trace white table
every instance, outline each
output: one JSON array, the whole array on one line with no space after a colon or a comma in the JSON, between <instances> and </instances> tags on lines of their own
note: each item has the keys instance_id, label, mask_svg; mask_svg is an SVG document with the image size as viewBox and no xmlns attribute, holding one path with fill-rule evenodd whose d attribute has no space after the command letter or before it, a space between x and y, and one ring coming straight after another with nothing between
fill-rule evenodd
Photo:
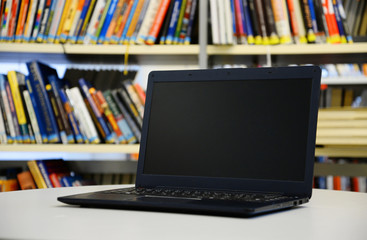
<instances>
[{"instance_id":1,"label":"white table","mask_svg":"<svg viewBox=\"0 0 367 240\"><path fill-rule=\"evenodd\" d=\"M367 193L341 192L326 190L314 190L312 198L308 204L289 210L251 218L238 218L155 212L83 208L75 206L69 206L55 200L58 196L123 187L116 185L113 186L100 186L31 190L0 193L0 239L129 239L170 239L208 239L212 240L217 239L223 240L230 239L292 239L323 240L330 239L334 240L341 239L346 240L367 239Z\"/></svg>"}]
</instances>

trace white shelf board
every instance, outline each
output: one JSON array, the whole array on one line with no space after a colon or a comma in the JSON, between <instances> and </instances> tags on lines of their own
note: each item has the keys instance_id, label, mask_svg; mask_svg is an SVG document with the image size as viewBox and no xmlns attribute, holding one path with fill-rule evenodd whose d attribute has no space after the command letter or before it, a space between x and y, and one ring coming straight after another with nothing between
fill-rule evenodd
<instances>
[{"instance_id":1,"label":"white shelf board","mask_svg":"<svg viewBox=\"0 0 367 240\"><path fill-rule=\"evenodd\" d=\"M352 77L352 76L350 77L336 77L322 78L321 82L322 84L339 85L344 85L349 84L354 85L363 84L367 84L367 77L363 76L358 76Z\"/></svg>"},{"instance_id":2,"label":"white shelf board","mask_svg":"<svg viewBox=\"0 0 367 240\"><path fill-rule=\"evenodd\" d=\"M24 53L53 53L62 54L64 53L63 46L59 44L53 44L25 43L7 43L1 42L0 45L0 53L3 52Z\"/></svg>"}]
</instances>

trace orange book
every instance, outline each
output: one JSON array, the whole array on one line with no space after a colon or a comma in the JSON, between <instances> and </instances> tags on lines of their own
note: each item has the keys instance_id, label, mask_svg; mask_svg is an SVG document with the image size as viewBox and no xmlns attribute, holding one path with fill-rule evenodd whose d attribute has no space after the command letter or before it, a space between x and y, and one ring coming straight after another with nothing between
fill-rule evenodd
<instances>
[{"instance_id":1,"label":"orange book","mask_svg":"<svg viewBox=\"0 0 367 240\"><path fill-rule=\"evenodd\" d=\"M20 11L17 23L17 28L15 34L15 38L16 42L20 42L22 39L22 35L24 31L24 27L27 14L28 10L29 2L29 0L23 0L25 1L20 1L22 2L21 4Z\"/></svg>"},{"instance_id":2,"label":"orange book","mask_svg":"<svg viewBox=\"0 0 367 240\"><path fill-rule=\"evenodd\" d=\"M115 29L117 25L118 21L122 15L121 16L122 12L123 14L125 2L127 4L126 0L119 0L118 4L117 5L116 10L113 17L111 21L108 29L106 33L106 39L104 43L109 43L111 37L114 32Z\"/></svg>"},{"instance_id":3,"label":"orange book","mask_svg":"<svg viewBox=\"0 0 367 240\"><path fill-rule=\"evenodd\" d=\"M155 19L148 35L146 43L149 45L153 45L154 44L156 40L162 25L164 19L166 15L170 2L170 0L162 0L157 13Z\"/></svg>"},{"instance_id":4,"label":"orange book","mask_svg":"<svg viewBox=\"0 0 367 240\"><path fill-rule=\"evenodd\" d=\"M133 6L134 1L133 0L129 0L128 4L127 9L124 14L125 15L120 16L117 22L115 29L111 38L111 43L118 43L119 40L123 32L128 18L131 10Z\"/></svg>"},{"instance_id":5,"label":"orange book","mask_svg":"<svg viewBox=\"0 0 367 240\"><path fill-rule=\"evenodd\" d=\"M19 188L18 181L15 179L11 179L7 180L0 180L0 192L6 192L19 190Z\"/></svg>"},{"instance_id":6,"label":"orange book","mask_svg":"<svg viewBox=\"0 0 367 240\"><path fill-rule=\"evenodd\" d=\"M133 85L137 94L138 95L139 99L144 106L145 104L146 94L142 88L138 83L137 83L133 84Z\"/></svg>"},{"instance_id":7,"label":"orange book","mask_svg":"<svg viewBox=\"0 0 367 240\"><path fill-rule=\"evenodd\" d=\"M333 181L334 190L342 190L341 183L341 177L339 176L334 176Z\"/></svg>"},{"instance_id":8,"label":"orange book","mask_svg":"<svg viewBox=\"0 0 367 240\"><path fill-rule=\"evenodd\" d=\"M332 0L327 0L323 1L322 5L327 26L329 33L331 43L339 43L342 41L341 40L335 16L333 7Z\"/></svg>"},{"instance_id":9,"label":"orange book","mask_svg":"<svg viewBox=\"0 0 367 240\"><path fill-rule=\"evenodd\" d=\"M124 40L124 44L128 44L128 43L134 32L143 6L144 2L144 0L139 0L138 5L137 3L136 9L129 27L127 32L126 37Z\"/></svg>"},{"instance_id":10,"label":"orange book","mask_svg":"<svg viewBox=\"0 0 367 240\"><path fill-rule=\"evenodd\" d=\"M24 190L31 189L35 189L37 188L30 171L24 171L24 172L17 174L17 178L21 189Z\"/></svg>"}]
</instances>

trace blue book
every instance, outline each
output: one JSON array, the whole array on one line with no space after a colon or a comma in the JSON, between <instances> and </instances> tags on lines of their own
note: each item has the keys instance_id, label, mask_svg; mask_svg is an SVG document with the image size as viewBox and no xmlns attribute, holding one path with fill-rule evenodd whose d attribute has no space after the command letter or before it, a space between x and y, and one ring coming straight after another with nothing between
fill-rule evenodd
<instances>
[{"instance_id":1,"label":"blue book","mask_svg":"<svg viewBox=\"0 0 367 240\"><path fill-rule=\"evenodd\" d=\"M196 12L197 0L193 0L192 2L192 6L191 6L189 22L187 29L186 38L185 36L184 44L190 44L191 40L191 36L194 20L195 14Z\"/></svg>"},{"instance_id":2,"label":"blue book","mask_svg":"<svg viewBox=\"0 0 367 240\"><path fill-rule=\"evenodd\" d=\"M171 17L167 34L165 42L167 44L172 44L173 42L173 37L174 39L176 29L179 16L182 2L182 0L175 0L175 1L172 14Z\"/></svg>"},{"instance_id":3,"label":"blue book","mask_svg":"<svg viewBox=\"0 0 367 240\"><path fill-rule=\"evenodd\" d=\"M36 161L39 169L46 184L48 188L53 188L53 186L49 177L49 172L48 174L47 168L45 164L42 160L38 160Z\"/></svg>"},{"instance_id":4,"label":"blue book","mask_svg":"<svg viewBox=\"0 0 367 240\"><path fill-rule=\"evenodd\" d=\"M308 0L308 1L310 12L312 24L312 27L315 34L319 31L318 30L316 16L314 5L312 0Z\"/></svg>"},{"instance_id":5,"label":"blue book","mask_svg":"<svg viewBox=\"0 0 367 240\"><path fill-rule=\"evenodd\" d=\"M122 34L120 40L119 38L119 43L123 43L125 40L129 27L135 13L136 9L137 6L139 1L135 1L133 4L132 8L130 12L127 20Z\"/></svg>"},{"instance_id":6,"label":"blue book","mask_svg":"<svg viewBox=\"0 0 367 240\"><path fill-rule=\"evenodd\" d=\"M114 142L114 133L111 132L102 116L97 107L89 91L89 88L87 82L86 83L85 79L81 78L80 80L79 78L79 83L81 90L88 101L93 112L101 128L105 135L105 140L107 143L111 143Z\"/></svg>"},{"instance_id":7,"label":"blue book","mask_svg":"<svg viewBox=\"0 0 367 240\"><path fill-rule=\"evenodd\" d=\"M112 0L111 4L110 5L108 10L107 15L103 24L103 26L98 39L98 43L102 44L104 42L106 34L110 25L110 23L112 19L117 6L118 0Z\"/></svg>"},{"instance_id":8,"label":"blue book","mask_svg":"<svg viewBox=\"0 0 367 240\"><path fill-rule=\"evenodd\" d=\"M247 34L249 38L253 37L254 36L254 32L253 32L251 19L249 6L247 0L243 0L243 7L244 11L245 23L247 31ZM252 39L248 39L248 43L251 44L255 43L252 40Z\"/></svg>"},{"instance_id":9,"label":"blue book","mask_svg":"<svg viewBox=\"0 0 367 240\"><path fill-rule=\"evenodd\" d=\"M48 137L48 142L53 143L60 142L60 138L55 116L54 117L52 106L48 97L45 86L47 83L47 77L51 70L55 70L48 66L36 61L32 62L27 62L27 66L29 71L29 80L33 90L39 111L41 116L44 120L45 127Z\"/></svg>"},{"instance_id":10,"label":"blue book","mask_svg":"<svg viewBox=\"0 0 367 240\"><path fill-rule=\"evenodd\" d=\"M71 36L70 39L71 42L74 43L76 42L81 30L85 20L85 18L87 14L91 0L85 0L82 11L80 17L80 18L77 23L77 27L74 36Z\"/></svg>"}]
</instances>

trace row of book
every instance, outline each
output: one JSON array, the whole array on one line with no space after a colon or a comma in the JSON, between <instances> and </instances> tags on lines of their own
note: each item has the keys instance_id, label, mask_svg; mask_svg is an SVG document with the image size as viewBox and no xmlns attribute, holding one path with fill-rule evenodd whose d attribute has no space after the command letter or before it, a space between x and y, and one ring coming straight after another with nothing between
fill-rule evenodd
<instances>
[{"instance_id":1,"label":"row of book","mask_svg":"<svg viewBox=\"0 0 367 240\"><path fill-rule=\"evenodd\" d=\"M361 35L366 36L367 32L367 14L365 14L365 1L345 0L239 0L210 0L211 35L213 44L251 44L264 45L300 43L353 43L353 36Z\"/></svg>"},{"instance_id":2,"label":"row of book","mask_svg":"<svg viewBox=\"0 0 367 240\"><path fill-rule=\"evenodd\" d=\"M138 143L140 139L145 100L145 93L141 86L132 82L137 72L131 71L125 76L122 71L112 70L89 70L67 69L63 79L59 79L56 70L45 64L35 61L27 63L29 75L14 71L10 71L7 75L0 74L0 142L5 144L16 143L61 143L65 144L80 143L116 143L129 144Z\"/></svg>"},{"instance_id":3,"label":"row of book","mask_svg":"<svg viewBox=\"0 0 367 240\"><path fill-rule=\"evenodd\" d=\"M330 175L328 176L322 176L314 177L314 187L317 188L322 189L339 190L348 191L363 192L367 192L367 177L355 176L351 177L343 176L334 176ZM316 161L323 163L338 164L342 164L352 162L359 165L358 160L336 159L331 159L327 157L317 157Z\"/></svg>"},{"instance_id":4,"label":"row of book","mask_svg":"<svg viewBox=\"0 0 367 240\"><path fill-rule=\"evenodd\" d=\"M193 31L196 12L197 0L79 0L26 0L22 1L16 0L1 1L0 24L1 41L28 42L69 43L100 44L153 44L157 42L169 44L190 44Z\"/></svg>"}]
</instances>

